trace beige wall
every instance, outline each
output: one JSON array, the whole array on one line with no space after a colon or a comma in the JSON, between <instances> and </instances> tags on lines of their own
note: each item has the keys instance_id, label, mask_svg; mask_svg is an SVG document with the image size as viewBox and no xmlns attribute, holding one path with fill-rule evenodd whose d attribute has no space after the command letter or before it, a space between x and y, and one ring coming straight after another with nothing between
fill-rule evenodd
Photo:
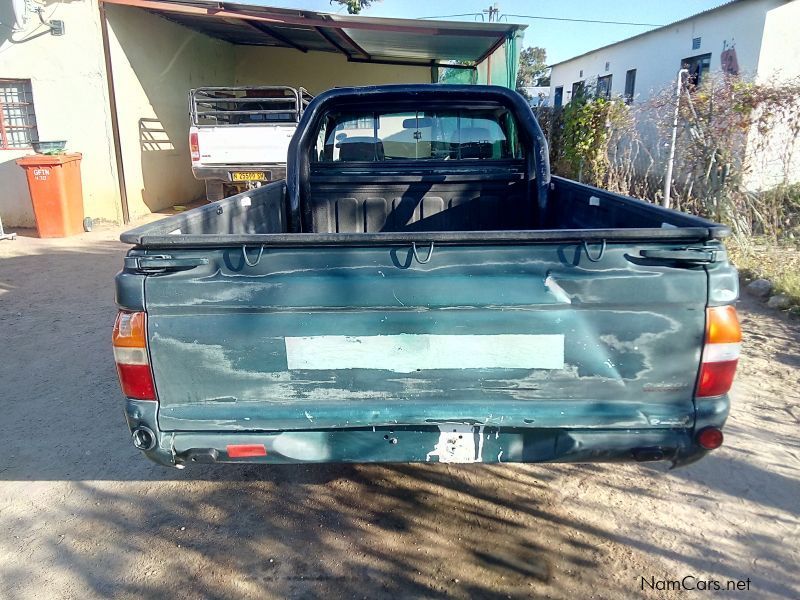
<instances>
[{"instance_id":1,"label":"beige wall","mask_svg":"<svg viewBox=\"0 0 800 600\"><path fill-rule=\"evenodd\" d=\"M343 55L325 52L314 52L302 53L296 50L280 48L267 48L252 46L236 46L236 85L279 84L304 87L314 95L334 87L372 85L396 83L429 83L431 75L430 67L415 67L359 63L348 62Z\"/></svg>"},{"instance_id":2,"label":"beige wall","mask_svg":"<svg viewBox=\"0 0 800 600\"><path fill-rule=\"evenodd\" d=\"M234 81L234 45L219 41L141 10L122 6L108 6L109 38L129 210L132 219L147 213L202 197L205 193L204 184L192 176L188 145L189 113L187 96L190 88L207 85L232 85Z\"/></svg>"},{"instance_id":3,"label":"beige wall","mask_svg":"<svg viewBox=\"0 0 800 600\"><path fill-rule=\"evenodd\" d=\"M31 79L40 140L67 139L69 150L83 153L82 173L85 213L93 218L117 221L121 219L119 198L111 140L111 126L107 111L108 99L104 70L98 8L95 0L81 2L63 3L46 2L44 17L61 19L65 22L66 32L64 36L52 36L39 24L37 15L31 15L24 30L12 33L8 27L0 26L0 78ZM26 181L22 169L15 164L14 159L33 152L0 150L0 214L6 227L31 227L35 224Z\"/></svg>"},{"instance_id":4,"label":"beige wall","mask_svg":"<svg viewBox=\"0 0 800 600\"><path fill-rule=\"evenodd\" d=\"M314 94L335 86L430 81L430 70L426 67L405 67L352 63L333 53L311 52L305 54L291 49L238 46L214 39L141 10L120 6L109 6L107 10L111 51L128 201L131 218L205 196L204 184L196 180L191 173L188 145L189 122L187 95L191 88L207 85L241 85L282 84L305 87ZM147 44L142 43L143 32L147 32Z\"/></svg>"},{"instance_id":5,"label":"beige wall","mask_svg":"<svg viewBox=\"0 0 800 600\"><path fill-rule=\"evenodd\" d=\"M106 8L128 204L131 218L204 196L204 185L191 174L188 146L189 119L187 97L190 88L206 85L282 84L305 87L315 94L335 86L430 82L430 68L351 63L339 54L319 52L302 53L291 49L237 46L211 38L139 9L109 4ZM64 20L67 34L59 38L48 34L31 19L26 30L12 35L14 41L33 36L27 43L12 43L8 27L0 27L0 78L31 79L40 140L68 139L68 150L82 152L85 214L96 219L120 222L122 218L113 145L108 94L97 0L61 3L49 0L44 16ZM24 173L13 160L31 151L0 151L0 215L8 228L35 225Z\"/></svg>"}]
</instances>

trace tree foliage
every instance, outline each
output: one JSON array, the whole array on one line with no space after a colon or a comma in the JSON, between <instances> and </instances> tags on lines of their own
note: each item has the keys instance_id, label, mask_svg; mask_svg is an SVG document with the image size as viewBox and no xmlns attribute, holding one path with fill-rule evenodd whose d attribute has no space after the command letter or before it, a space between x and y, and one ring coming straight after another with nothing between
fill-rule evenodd
<instances>
[{"instance_id":1,"label":"tree foliage","mask_svg":"<svg viewBox=\"0 0 800 600\"><path fill-rule=\"evenodd\" d=\"M565 106L563 111L561 139L563 155L571 170L581 179L592 183L610 185L609 174L613 159L612 145L616 144L620 134L629 135L633 131L631 114L628 106L621 102L608 100L604 98L592 98L585 94L580 94Z\"/></svg>"},{"instance_id":2,"label":"tree foliage","mask_svg":"<svg viewBox=\"0 0 800 600\"><path fill-rule=\"evenodd\" d=\"M545 86L549 85L549 69L546 63L546 49L535 46L523 49L520 53L518 75L516 85L517 90L521 92L525 87Z\"/></svg>"},{"instance_id":3,"label":"tree foliage","mask_svg":"<svg viewBox=\"0 0 800 600\"><path fill-rule=\"evenodd\" d=\"M380 0L330 0L331 5L336 4L346 6L348 14L359 14L361 10L367 8L371 5Z\"/></svg>"}]
</instances>

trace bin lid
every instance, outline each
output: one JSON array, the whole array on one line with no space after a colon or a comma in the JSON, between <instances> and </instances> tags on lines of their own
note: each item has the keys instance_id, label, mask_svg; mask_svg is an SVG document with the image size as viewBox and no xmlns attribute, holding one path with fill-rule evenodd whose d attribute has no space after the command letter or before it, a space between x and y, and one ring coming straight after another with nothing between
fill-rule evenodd
<instances>
[{"instance_id":1,"label":"bin lid","mask_svg":"<svg viewBox=\"0 0 800 600\"><path fill-rule=\"evenodd\" d=\"M16 163L20 166L24 167L29 166L51 166L63 164L82 159L82 154L77 152L73 153L66 153L50 155L39 154L35 154L22 157L16 160Z\"/></svg>"}]
</instances>

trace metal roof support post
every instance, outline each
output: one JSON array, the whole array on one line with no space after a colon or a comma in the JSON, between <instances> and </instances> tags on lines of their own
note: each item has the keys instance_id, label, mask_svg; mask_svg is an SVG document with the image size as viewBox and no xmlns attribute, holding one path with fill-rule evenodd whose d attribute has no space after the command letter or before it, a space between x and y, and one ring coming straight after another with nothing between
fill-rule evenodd
<instances>
[{"instance_id":1,"label":"metal roof support post","mask_svg":"<svg viewBox=\"0 0 800 600\"><path fill-rule=\"evenodd\" d=\"M123 224L128 224L130 220L130 215L125 178L124 165L121 148L121 141L119 127L119 122L113 73L109 42L107 16L104 3L99 1L98 5L105 71L107 86L112 134L112 141L121 206Z\"/></svg>"}]
</instances>

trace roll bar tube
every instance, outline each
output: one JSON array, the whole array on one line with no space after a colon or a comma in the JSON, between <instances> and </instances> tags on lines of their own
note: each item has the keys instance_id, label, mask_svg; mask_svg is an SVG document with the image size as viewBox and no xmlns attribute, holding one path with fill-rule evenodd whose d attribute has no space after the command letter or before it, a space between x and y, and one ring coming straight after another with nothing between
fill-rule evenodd
<instances>
[{"instance_id":1,"label":"roll bar tube","mask_svg":"<svg viewBox=\"0 0 800 600\"><path fill-rule=\"evenodd\" d=\"M550 174L548 145L541 128L530 106L522 95L505 87L482 85L411 84L338 88L329 90L315 97L305 110L289 146L287 161L287 208L289 232L294 233L302 232L302 220L301 209L304 198L308 197L311 163L311 150L324 116L332 110L355 105L369 104L371 108L380 107L383 103L390 104L412 102L418 110L425 108L426 104L446 104L462 102L496 103L508 109L516 119L521 140L529 146L526 156L529 162L527 168L529 181L535 180L540 215L546 214Z\"/></svg>"}]
</instances>

